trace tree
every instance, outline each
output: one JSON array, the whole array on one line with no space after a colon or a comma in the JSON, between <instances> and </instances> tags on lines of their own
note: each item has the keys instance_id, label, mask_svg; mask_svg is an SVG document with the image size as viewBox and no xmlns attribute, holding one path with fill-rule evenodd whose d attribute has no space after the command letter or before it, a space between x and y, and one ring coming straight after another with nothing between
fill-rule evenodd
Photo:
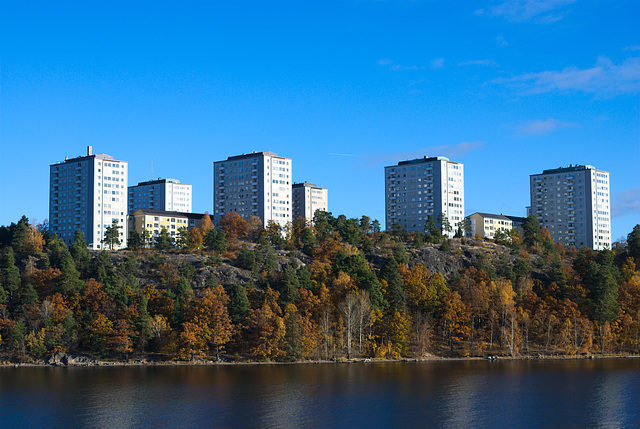
<instances>
[{"instance_id":1,"label":"tree","mask_svg":"<svg viewBox=\"0 0 640 429\"><path fill-rule=\"evenodd\" d=\"M627 239L627 247L629 256L634 257L640 264L640 224L636 224L638 225L634 226L632 232L628 234Z\"/></svg>"},{"instance_id":2,"label":"tree","mask_svg":"<svg viewBox=\"0 0 640 429\"><path fill-rule=\"evenodd\" d=\"M202 249L204 241L204 237L200 229L196 227L197 228L192 228L188 230L188 249Z\"/></svg>"},{"instance_id":3,"label":"tree","mask_svg":"<svg viewBox=\"0 0 640 429\"><path fill-rule=\"evenodd\" d=\"M181 249L186 249L190 247L191 243L189 230L185 227L183 226L178 229L177 233L178 236L176 242L177 246Z\"/></svg>"},{"instance_id":4,"label":"tree","mask_svg":"<svg viewBox=\"0 0 640 429\"><path fill-rule=\"evenodd\" d=\"M25 248L28 254L33 254L38 253L42 251L44 244L43 234L33 225L29 225L27 232L26 244Z\"/></svg>"},{"instance_id":5,"label":"tree","mask_svg":"<svg viewBox=\"0 0 640 429\"><path fill-rule=\"evenodd\" d=\"M443 327L450 346L450 351L453 352L455 343L459 342L467 338L470 332L468 309L457 292L449 292L445 298L444 301L442 320Z\"/></svg>"},{"instance_id":6,"label":"tree","mask_svg":"<svg viewBox=\"0 0 640 429\"><path fill-rule=\"evenodd\" d=\"M9 295L8 297L11 304L15 304L18 298L18 293L21 283L20 271L15 264L15 259L13 249L12 247L8 247L4 256L2 274L2 284L4 288Z\"/></svg>"},{"instance_id":7,"label":"tree","mask_svg":"<svg viewBox=\"0 0 640 429\"><path fill-rule=\"evenodd\" d=\"M280 294L281 301L285 306L296 301L300 297L298 290L299 286L298 276L297 278L296 270L292 264L287 264L284 268L281 280L278 284L278 291Z\"/></svg>"},{"instance_id":8,"label":"tree","mask_svg":"<svg viewBox=\"0 0 640 429\"><path fill-rule=\"evenodd\" d=\"M90 256L87 248L87 244L84 233L79 229L74 232L74 240L69 247L69 251L74 260L75 260L80 271L85 271L89 268L90 260Z\"/></svg>"},{"instance_id":9,"label":"tree","mask_svg":"<svg viewBox=\"0 0 640 429\"><path fill-rule=\"evenodd\" d=\"M439 242L441 238L441 234L439 229L438 229L433 215L428 215L425 224L425 231L424 231L429 242L435 243Z\"/></svg>"},{"instance_id":10,"label":"tree","mask_svg":"<svg viewBox=\"0 0 640 429\"><path fill-rule=\"evenodd\" d=\"M110 251L115 247L120 246L121 243L120 238L120 233L119 231L122 227L118 225L118 219L113 219L111 226L106 227L102 241L105 246L109 246Z\"/></svg>"},{"instance_id":11,"label":"tree","mask_svg":"<svg viewBox=\"0 0 640 429\"><path fill-rule=\"evenodd\" d=\"M282 244L284 240L283 239L283 233L281 225L273 220L269 220L267 224L266 230L266 234L270 241L272 245L277 246Z\"/></svg>"},{"instance_id":12,"label":"tree","mask_svg":"<svg viewBox=\"0 0 640 429\"><path fill-rule=\"evenodd\" d=\"M161 231L156 239L155 248L159 250L168 250L172 248L173 244L173 240L168 231L165 227L162 227Z\"/></svg>"},{"instance_id":13,"label":"tree","mask_svg":"<svg viewBox=\"0 0 640 429\"><path fill-rule=\"evenodd\" d=\"M233 241L237 239L243 239L246 237L248 229L248 224L236 211L225 213L219 221L219 226L226 234L228 240Z\"/></svg>"},{"instance_id":14,"label":"tree","mask_svg":"<svg viewBox=\"0 0 640 429\"><path fill-rule=\"evenodd\" d=\"M359 223L360 229L361 234L369 234L372 232L372 228L371 219L369 216L364 216L364 214L361 218Z\"/></svg>"},{"instance_id":15,"label":"tree","mask_svg":"<svg viewBox=\"0 0 640 429\"><path fill-rule=\"evenodd\" d=\"M374 313L372 309L370 300L369 299L369 294L363 290L359 290L355 293L357 294L357 299L355 311L356 325L358 333L358 342L359 346L358 349L360 354L362 355L363 349L363 339L365 330L373 323Z\"/></svg>"},{"instance_id":16,"label":"tree","mask_svg":"<svg viewBox=\"0 0 640 429\"><path fill-rule=\"evenodd\" d=\"M220 360L220 349L230 340L232 333L232 329L231 320L228 313L228 305L229 299L221 286L210 288L204 290L199 300L193 302L187 313L187 319L184 325L186 334L183 338L187 338L192 355L196 345L202 349L203 346L210 345L215 348L216 354L216 360ZM199 336L204 342L195 344L190 343L194 335Z\"/></svg>"},{"instance_id":17,"label":"tree","mask_svg":"<svg viewBox=\"0 0 640 429\"><path fill-rule=\"evenodd\" d=\"M251 241L256 242L258 241L260 237L264 232L262 226L262 222L260 218L256 216L251 216L248 221L247 226L247 231L248 237Z\"/></svg>"},{"instance_id":18,"label":"tree","mask_svg":"<svg viewBox=\"0 0 640 429\"><path fill-rule=\"evenodd\" d=\"M294 304L288 304L285 308L284 322L285 328L284 342L285 354L287 358L293 361L301 360L302 356L302 327L300 314Z\"/></svg>"},{"instance_id":19,"label":"tree","mask_svg":"<svg viewBox=\"0 0 640 429\"><path fill-rule=\"evenodd\" d=\"M18 256L23 256L29 252L29 229L30 225L27 217L23 215L20 220L17 224L12 224L10 228L12 237L11 240L10 245Z\"/></svg>"},{"instance_id":20,"label":"tree","mask_svg":"<svg viewBox=\"0 0 640 429\"><path fill-rule=\"evenodd\" d=\"M385 262L380 271L380 278L386 281L387 285L387 300L389 303L391 314L401 307L404 301L404 283L400 274L397 261L392 257Z\"/></svg>"},{"instance_id":21,"label":"tree","mask_svg":"<svg viewBox=\"0 0 640 429\"><path fill-rule=\"evenodd\" d=\"M148 229L144 229L141 235L142 243L142 248L150 248L153 243L153 238L150 231Z\"/></svg>"},{"instance_id":22,"label":"tree","mask_svg":"<svg viewBox=\"0 0 640 429\"><path fill-rule=\"evenodd\" d=\"M222 253L226 251L227 247L226 233L222 230L217 230L213 228L209 230L204 238L204 244L207 249L213 250L217 252Z\"/></svg>"},{"instance_id":23,"label":"tree","mask_svg":"<svg viewBox=\"0 0 640 429\"><path fill-rule=\"evenodd\" d=\"M253 345L249 351L255 356L263 358L276 357L283 355L282 344L286 331L283 317L281 315L281 310L277 303L278 297L278 293L269 288L265 292L262 305L258 308L250 311L250 328L253 339Z\"/></svg>"},{"instance_id":24,"label":"tree","mask_svg":"<svg viewBox=\"0 0 640 429\"><path fill-rule=\"evenodd\" d=\"M128 238L127 247L132 250L137 251L142 249L143 247L143 241L142 237L140 233L134 230L135 231L130 231Z\"/></svg>"},{"instance_id":25,"label":"tree","mask_svg":"<svg viewBox=\"0 0 640 429\"><path fill-rule=\"evenodd\" d=\"M214 226L212 222L209 213L207 212L209 211L205 212L197 228L200 232L203 237L212 229L214 228Z\"/></svg>"},{"instance_id":26,"label":"tree","mask_svg":"<svg viewBox=\"0 0 640 429\"><path fill-rule=\"evenodd\" d=\"M236 263L238 267L243 268L247 270L254 271L257 269L256 254L255 252L251 250L245 245L239 253L236 259Z\"/></svg>"},{"instance_id":27,"label":"tree","mask_svg":"<svg viewBox=\"0 0 640 429\"><path fill-rule=\"evenodd\" d=\"M236 325L243 323L249 314L250 306L245 287L238 284L232 284L230 292L230 302L229 309L232 321Z\"/></svg>"},{"instance_id":28,"label":"tree","mask_svg":"<svg viewBox=\"0 0 640 429\"><path fill-rule=\"evenodd\" d=\"M452 227L445 213L440 213L438 216L438 223L440 226L440 233L443 235L447 234L448 236L452 230Z\"/></svg>"},{"instance_id":29,"label":"tree","mask_svg":"<svg viewBox=\"0 0 640 429\"><path fill-rule=\"evenodd\" d=\"M542 236L540 224L535 216L531 215L525 219L522 225L524 234L523 235L523 241L525 245L529 247L533 247L537 243L542 242Z\"/></svg>"},{"instance_id":30,"label":"tree","mask_svg":"<svg viewBox=\"0 0 640 429\"><path fill-rule=\"evenodd\" d=\"M351 360L352 340L352 336L353 332L357 326L358 319L357 316L357 301L358 303L357 293L352 291L348 293L342 303L340 303L339 308L341 315L342 315L347 332L347 359Z\"/></svg>"}]
</instances>

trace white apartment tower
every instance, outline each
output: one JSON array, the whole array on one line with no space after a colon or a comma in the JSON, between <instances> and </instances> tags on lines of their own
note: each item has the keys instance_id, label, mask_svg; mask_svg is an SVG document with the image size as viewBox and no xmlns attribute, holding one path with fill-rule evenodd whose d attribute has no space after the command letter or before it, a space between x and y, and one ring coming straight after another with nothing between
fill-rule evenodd
<instances>
[{"instance_id":1,"label":"white apartment tower","mask_svg":"<svg viewBox=\"0 0 640 429\"><path fill-rule=\"evenodd\" d=\"M315 184L308 182L303 182L301 183L294 183L292 187L293 207L293 218L302 217L310 221L313 220L314 215L317 210L328 212L328 189L316 186Z\"/></svg>"},{"instance_id":2,"label":"white apartment tower","mask_svg":"<svg viewBox=\"0 0 640 429\"><path fill-rule=\"evenodd\" d=\"M248 220L252 215L260 218L264 226L272 220L283 226L293 220L292 202L292 159L281 157L272 152L265 151L233 156L224 161L214 162L214 222L217 226L219 221L226 213L237 212L243 219Z\"/></svg>"},{"instance_id":3,"label":"white apartment tower","mask_svg":"<svg viewBox=\"0 0 640 429\"><path fill-rule=\"evenodd\" d=\"M128 212L132 213L139 209L146 209L175 212L188 213L192 212L192 184L182 184L179 180L170 178L164 179L160 179L145 182L141 182L134 186L128 187Z\"/></svg>"},{"instance_id":4,"label":"white apartment tower","mask_svg":"<svg viewBox=\"0 0 640 429\"><path fill-rule=\"evenodd\" d=\"M464 169L463 164L449 161L447 157L426 157L400 162L396 165L385 167L385 204L386 228L390 229L395 222L401 225L406 232L423 231L429 214L433 216L437 223L440 214L444 214L452 227L450 235L454 235L459 225L464 219Z\"/></svg>"},{"instance_id":5,"label":"white apartment tower","mask_svg":"<svg viewBox=\"0 0 640 429\"><path fill-rule=\"evenodd\" d=\"M609 172L597 170L592 165L569 165L569 167L546 170L541 174L530 175L530 190L531 214L536 216L542 226L548 229L553 240L578 248L586 246L594 250L600 250L611 247L611 228Z\"/></svg>"},{"instance_id":6,"label":"white apartment tower","mask_svg":"<svg viewBox=\"0 0 640 429\"><path fill-rule=\"evenodd\" d=\"M120 234L121 248L126 247L127 237L127 198L128 162L115 160L111 156L104 154L92 155L92 147L88 146L87 155L65 160L64 162L50 165L50 204L49 208L50 232L55 233L69 245L73 242L75 231L80 230L84 233L89 249L104 249L102 242L106 228L112 225L114 218L121 227Z\"/></svg>"}]
</instances>

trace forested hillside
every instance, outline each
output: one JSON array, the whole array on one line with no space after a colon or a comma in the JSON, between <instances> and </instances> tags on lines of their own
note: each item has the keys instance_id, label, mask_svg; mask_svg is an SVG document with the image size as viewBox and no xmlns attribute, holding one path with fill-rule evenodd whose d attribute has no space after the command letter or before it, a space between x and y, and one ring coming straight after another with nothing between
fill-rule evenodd
<instances>
[{"instance_id":1,"label":"forested hillside","mask_svg":"<svg viewBox=\"0 0 640 429\"><path fill-rule=\"evenodd\" d=\"M12 225L0 227L0 353L3 361L37 361L58 352L83 353L102 360L170 360L174 359L275 360L287 361L366 358L419 358L433 356L640 354L640 224L633 229L625 242L604 251L578 250L553 243L547 231L532 217L526 221L524 234L499 234L496 240L444 238L439 230L429 227L426 233L381 232L378 223L366 217L354 219L318 212L313 224L300 219L284 230L272 222L264 229L256 219L246 222L233 213L221 221L220 230L213 227L207 215L200 228L181 232L176 244L165 233L153 248L146 248L144 237L132 236L127 251L89 251L80 231L69 248L43 225L32 225L25 217Z\"/></svg>"}]
</instances>

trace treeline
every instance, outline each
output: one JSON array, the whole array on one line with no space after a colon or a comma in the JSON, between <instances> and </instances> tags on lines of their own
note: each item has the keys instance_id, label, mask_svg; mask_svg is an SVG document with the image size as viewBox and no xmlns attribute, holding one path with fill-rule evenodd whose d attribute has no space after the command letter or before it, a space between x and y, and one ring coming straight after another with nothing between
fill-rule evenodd
<instances>
[{"instance_id":1,"label":"treeline","mask_svg":"<svg viewBox=\"0 0 640 429\"><path fill-rule=\"evenodd\" d=\"M640 353L640 229L638 224L623 243L617 243L611 251L568 248L554 242L534 218L527 219L523 233L499 234L495 242L461 237L449 239L429 222L422 233L407 233L397 226L389 232L381 231L379 223L365 216L356 220L319 211L311 224L301 218L283 228L272 222L263 227L256 218L246 222L233 212L224 218L216 230L207 215L198 229L180 231L175 242L167 235L154 242L133 234L127 252L88 251L84 236L79 230L69 248L55 235L48 235L46 225L33 225L25 217L12 225L0 227L0 352L6 359L35 361L59 351L89 353L104 359L152 358L161 359L225 358L267 360L339 359L369 357L398 358L434 355L455 356L603 353ZM458 261L459 268L446 278L415 261L427 249L437 249L438 258ZM232 270L248 281L225 283L220 273Z\"/></svg>"}]
</instances>

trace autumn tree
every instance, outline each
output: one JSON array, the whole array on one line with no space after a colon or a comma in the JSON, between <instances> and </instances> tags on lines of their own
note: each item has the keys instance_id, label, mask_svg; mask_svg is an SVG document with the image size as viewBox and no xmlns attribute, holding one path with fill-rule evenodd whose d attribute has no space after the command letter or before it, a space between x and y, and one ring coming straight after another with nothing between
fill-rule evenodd
<instances>
[{"instance_id":1,"label":"autumn tree","mask_svg":"<svg viewBox=\"0 0 640 429\"><path fill-rule=\"evenodd\" d=\"M264 294L263 302L259 308L251 310L249 326L253 339L253 345L249 350L252 355L263 359L274 358L283 355L282 344L286 330L281 310L277 303L279 294L268 287Z\"/></svg>"},{"instance_id":2,"label":"autumn tree","mask_svg":"<svg viewBox=\"0 0 640 429\"><path fill-rule=\"evenodd\" d=\"M191 355L200 353L208 346L215 348L216 354L216 360L220 360L219 352L230 339L232 334L232 330L231 319L228 313L228 305L229 299L221 286L205 289L198 300L193 301L187 312L186 320L184 324L184 330L182 338L185 342L186 348ZM200 337L203 342L194 341L194 336Z\"/></svg>"},{"instance_id":3,"label":"autumn tree","mask_svg":"<svg viewBox=\"0 0 640 429\"><path fill-rule=\"evenodd\" d=\"M287 358L292 361L296 361L301 359L303 354L302 333L302 324L300 315L295 305L293 304L289 304L285 307L284 322L285 329L284 342L284 351Z\"/></svg>"},{"instance_id":4,"label":"autumn tree","mask_svg":"<svg viewBox=\"0 0 640 429\"><path fill-rule=\"evenodd\" d=\"M208 212L208 211L204 213L204 214L200 221L200 223L197 227L198 230L204 238L207 234L211 229L214 229L214 226L211 220L211 218Z\"/></svg>"},{"instance_id":5,"label":"autumn tree","mask_svg":"<svg viewBox=\"0 0 640 429\"><path fill-rule=\"evenodd\" d=\"M446 337L448 341L451 353L454 351L454 345L462 341L468 337L470 329L469 324L468 309L457 292L449 292L445 298L443 304L443 314L441 320Z\"/></svg>"},{"instance_id":6,"label":"autumn tree","mask_svg":"<svg viewBox=\"0 0 640 429\"><path fill-rule=\"evenodd\" d=\"M228 212L220 218L219 222L219 226L226 234L228 240L233 241L246 238L248 230L248 225L247 221L242 218L237 212L233 211L234 212Z\"/></svg>"}]
</instances>

